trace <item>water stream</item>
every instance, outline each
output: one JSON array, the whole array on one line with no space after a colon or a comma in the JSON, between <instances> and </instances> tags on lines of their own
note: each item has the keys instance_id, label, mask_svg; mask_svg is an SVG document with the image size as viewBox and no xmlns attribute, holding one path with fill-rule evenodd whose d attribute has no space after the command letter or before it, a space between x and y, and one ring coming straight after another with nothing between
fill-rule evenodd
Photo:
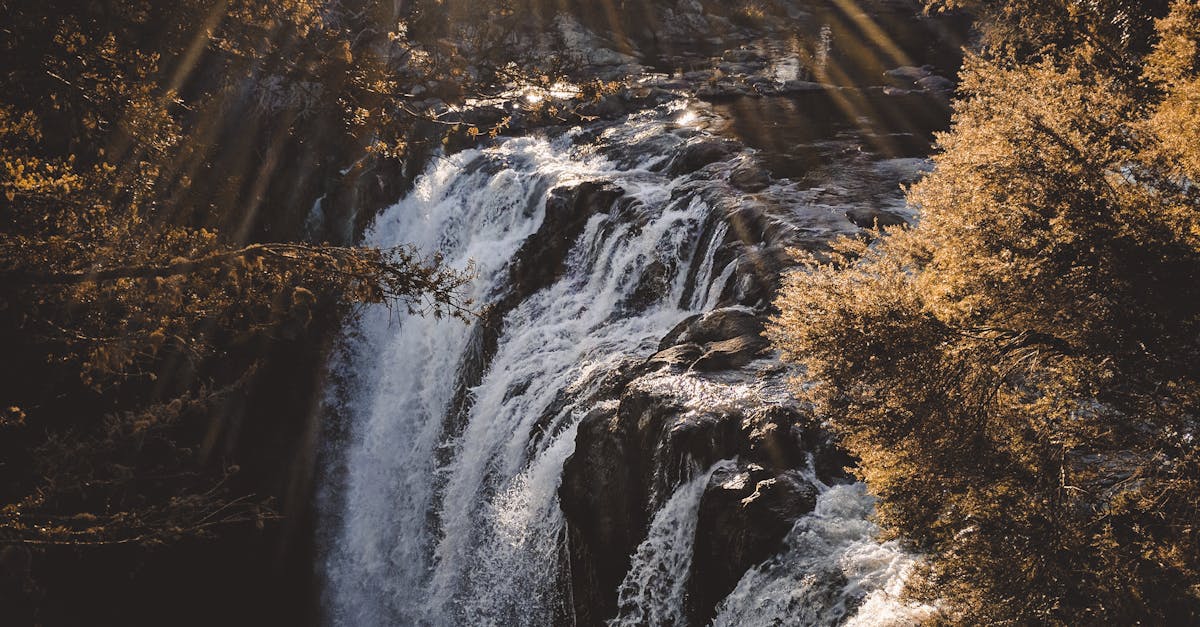
<instances>
[{"instance_id":1,"label":"water stream","mask_svg":"<svg viewBox=\"0 0 1200 627\"><path fill-rule=\"evenodd\" d=\"M717 262L715 253L730 233L718 205L739 198L724 180L731 164L721 163L675 177L664 166L697 131L678 132L679 104L602 127L566 131L556 136L501 139L492 147L436 158L405 198L379 216L364 239L376 247L411 243L424 250L438 250L453 267L473 263L478 273L470 296L482 305L499 302L508 291L515 254L542 226L553 190L595 180L620 190L615 199L593 211L566 255L565 270L546 287L521 298L503 316L494 351L460 418L453 415L460 378L480 356L475 328L461 322L416 316L382 306L368 308L346 332L330 368L335 378L326 404L346 422L345 436L329 445L336 449L321 503L329 549L324 559L326 622L336 625L551 625L571 615L564 524L557 496L564 462L575 449L576 427L609 375L654 353L661 337L686 316L715 307L738 262ZM857 486L835 486L822 493L817 512L798 521L781 555L751 571L720 608L718 625L833 624L848 618L864 597L867 610L904 574L898 550L874 544L866 495ZM619 591L621 614L612 624L680 625L697 507L711 469L698 469L660 507ZM848 600L836 611L796 622L814 588ZM656 277L655 289L646 290L646 276ZM810 584L814 576L834 583Z\"/></svg>"}]
</instances>

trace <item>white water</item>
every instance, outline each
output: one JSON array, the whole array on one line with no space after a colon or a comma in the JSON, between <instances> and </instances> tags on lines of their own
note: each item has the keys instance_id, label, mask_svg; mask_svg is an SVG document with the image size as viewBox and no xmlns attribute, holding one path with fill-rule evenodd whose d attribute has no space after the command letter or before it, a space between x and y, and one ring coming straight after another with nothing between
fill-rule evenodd
<instances>
[{"instance_id":1,"label":"white water","mask_svg":"<svg viewBox=\"0 0 1200 627\"><path fill-rule=\"evenodd\" d=\"M329 620L336 624L549 624L555 606L563 520L556 497L563 463L574 447L574 425L588 408L567 404L551 421L547 437L530 450L531 435L539 418L564 390L581 397L627 356L645 357L666 331L691 312L676 308L709 207L697 197L670 198L676 182L640 167L618 170L609 162L572 146L566 136L554 142L530 138L508 140L484 152L465 152L434 163L407 199L383 213L367 236L367 244L382 246L411 242L425 250L440 250L449 264L461 267L472 259L480 272L471 296L484 303L503 286L507 264L524 240L541 225L547 194L554 187L602 179L623 187L642 223L616 222L603 212L593 217L571 251L566 274L553 285L525 300L505 317L501 342L482 383L472 391L475 403L460 433L446 441L442 426L471 328L458 322L412 317L382 308L369 310L347 339L343 357L333 366L343 380L335 401L352 422L340 499L341 519L327 565ZM669 291L641 313L631 313L623 306L647 267L657 259L673 269ZM696 282L707 287L712 263L707 258L708 270ZM654 153L643 166L663 157Z\"/></svg>"},{"instance_id":2,"label":"white water","mask_svg":"<svg viewBox=\"0 0 1200 627\"><path fill-rule=\"evenodd\" d=\"M571 249L565 274L552 285L524 300L505 316L499 345L480 384L470 391L474 402L461 426L445 428L459 372L471 350L471 327L460 322L417 317L382 307L369 308L348 332L331 367L336 383L328 396L331 409L349 422L340 461L322 501L330 526L324 570L326 621L336 625L550 625L571 603L558 592L564 589L564 525L557 494L564 460L573 452L577 423L593 405L588 399L604 377L633 358L646 358L669 329L691 313L714 307L737 262L715 269L714 252L727 230L724 224L704 233L712 211L702 192L718 184L693 177L673 179L651 171L680 140L662 134L664 125L647 116L606 132L606 141L618 144L655 140L659 148L620 168L587 147L574 147L570 133L553 141L535 138L508 139L485 151L468 151L434 161L406 199L379 215L365 243L384 247L408 242L423 250L438 250L452 267L473 262L479 273L469 296L484 304L503 294L510 261L526 239L541 227L549 190L597 179L620 186L633 207L599 210ZM804 518L793 531L785 554L750 572L722 607L720 624L805 624L794 600L810 598L803 569L840 569L849 583L831 594L867 598L858 615L889 600L878 596L903 578L903 568L875 569L880 560L903 566L903 554L872 542L874 530L864 519L871 508L860 488L841 486L823 492L816 515ZM696 512L708 472L674 492L660 509L621 589L622 624L680 624ZM657 261L669 268L669 285L650 306L634 310L626 305L644 271ZM687 375L660 379L681 387L713 387ZM682 310L686 276L696 266L696 287ZM832 624L850 612L844 606L841 614L815 615L813 624Z\"/></svg>"},{"instance_id":3,"label":"white water","mask_svg":"<svg viewBox=\"0 0 1200 627\"><path fill-rule=\"evenodd\" d=\"M763 564L747 572L730 595L719 605L713 625L717 627L803 625L889 626L916 625L936 615L936 608L905 600L899 595L916 559L891 542L881 544L874 539L879 529L867 519L875 503L862 484L826 486L808 474L820 491L814 512L798 520L786 539L787 549Z\"/></svg>"},{"instance_id":4,"label":"white water","mask_svg":"<svg viewBox=\"0 0 1200 627\"><path fill-rule=\"evenodd\" d=\"M684 601L691 565L699 506L706 486L713 472L728 462L721 462L678 488L654 516L646 539L637 548L631 562L631 568L618 589L618 616L609 622L609 627L636 627L642 625L686 625Z\"/></svg>"}]
</instances>

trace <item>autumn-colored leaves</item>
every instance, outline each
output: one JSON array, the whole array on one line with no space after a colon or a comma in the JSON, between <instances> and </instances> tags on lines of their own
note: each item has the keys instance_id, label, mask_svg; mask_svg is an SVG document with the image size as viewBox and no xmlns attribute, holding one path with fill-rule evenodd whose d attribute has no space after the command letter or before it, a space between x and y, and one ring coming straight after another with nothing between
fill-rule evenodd
<instances>
[{"instance_id":1,"label":"autumn-colored leaves","mask_svg":"<svg viewBox=\"0 0 1200 627\"><path fill-rule=\"evenodd\" d=\"M964 69L952 131L940 137L935 171L909 190L909 200L922 211L917 227L891 231L876 242L845 241L789 278L771 334L786 356L805 366L801 388L861 461L857 471L880 498L877 515L891 534L910 540L930 557L912 592L943 604L948 623L1191 623L1200 617L1200 458L1193 441L1200 424L1200 203L1195 187L1200 108L1195 106L1200 2L1132 3L1115 1L1094 3L969 2L991 38Z\"/></svg>"}]
</instances>

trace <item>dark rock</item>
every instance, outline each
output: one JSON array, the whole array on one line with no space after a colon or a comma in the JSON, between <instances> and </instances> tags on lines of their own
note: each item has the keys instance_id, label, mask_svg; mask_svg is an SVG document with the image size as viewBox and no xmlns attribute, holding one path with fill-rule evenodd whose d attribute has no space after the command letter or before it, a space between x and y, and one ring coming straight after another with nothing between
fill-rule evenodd
<instances>
[{"instance_id":1,"label":"dark rock","mask_svg":"<svg viewBox=\"0 0 1200 627\"><path fill-rule=\"evenodd\" d=\"M756 192L761 191L770 185L770 177L766 170L752 163L747 162L739 165L730 173L729 180L733 186L744 191L751 192Z\"/></svg>"},{"instance_id":2,"label":"dark rock","mask_svg":"<svg viewBox=\"0 0 1200 627\"><path fill-rule=\"evenodd\" d=\"M660 352L679 343L682 336L694 322L701 318L702 314L695 314L685 319L678 324L662 338L658 347Z\"/></svg>"},{"instance_id":3,"label":"dark rock","mask_svg":"<svg viewBox=\"0 0 1200 627\"><path fill-rule=\"evenodd\" d=\"M710 164L727 159L741 150L741 146L735 141L711 137L704 137L685 146L681 152L674 158L669 169L672 174L679 175L696 171Z\"/></svg>"},{"instance_id":4,"label":"dark rock","mask_svg":"<svg viewBox=\"0 0 1200 627\"><path fill-rule=\"evenodd\" d=\"M755 307L773 302L781 282L781 272L789 264L786 246L773 246L768 248L758 247L744 249L738 260L733 275L723 291L719 302L723 305L739 305Z\"/></svg>"},{"instance_id":5,"label":"dark rock","mask_svg":"<svg viewBox=\"0 0 1200 627\"><path fill-rule=\"evenodd\" d=\"M632 554L647 532L650 516L680 483L688 479L694 467L708 467L720 459L735 456L740 442L738 417L729 414L688 412L670 393L657 392L629 385L621 394L620 402L601 402L579 423L575 451L564 465L559 495L568 530L575 625L597 625L614 616L617 609L617 589L630 565Z\"/></svg>"},{"instance_id":6,"label":"dark rock","mask_svg":"<svg viewBox=\"0 0 1200 627\"><path fill-rule=\"evenodd\" d=\"M726 51L723 55L722 60L733 63L741 63L760 62L764 61L764 55L759 51L754 49L744 48Z\"/></svg>"},{"instance_id":7,"label":"dark rock","mask_svg":"<svg viewBox=\"0 0 1200 627\"><path fill-rule=\"evenodd\" d=\"M744 456L768 468L781 471L802 467L811 462L817 478L827 484L841 483L852 479L846 469L855 466L857 461L838 446L835 437L815 423L812 416L806 413L799 407L791 405L765 405L752 412L741 424L748 441L748 451Z\"/></svg>"},{"instance_id":8,"label":"dark rock","mask_svg":"<svg viewBox=\"0 0 1200 627\"><path fill-rule=\"evenodd\" d=\"M585 182L571 188L559 188L552 191L546 203L544 220L538 231L527 239L514 257L509 269L510 283L518 301L538 290L548 286L561 276L570 247L583 231L589 218L595 213L607 210L623 195L623 191L618 187L609 183L595 182Z\"/></svg>"},{"instance_id":9,"label":"dark rock","mask_svg":"<svg viewBox=\"0 0 1200 627\"><path fill-rule=\"evenodd\" d=\"M643 87L626 93L623 97L626 101L632 104L637 104L643 107L651 107L670 102L679 98L679 95L671 91L670 84L662 84L664 85L649 87ZM682 87L676 87L677 90Z\"/></svg>"},{"instance_id":10,"label":"dark rock","mask_svg":"<svg viewBox=\"0 0 1200 627\"><path fill-rule=\"evenodd\" d=\"M686 343L673 346L660 351L654 355L646 363L653 366L664 365L673 367L688 368L705 353L704 348L698 344L692 343Z\"/></svg>"},{"instance_id":11,"label":"dark rock","mask_svg":"<svg viewBox=\"0 0 1200 627\"><path fill-rule=\"evenodd\" d=\"M823 91L828 88L820 83L798 79L786 81L778 90L782 93L793 93L808 92Z\"/></svg>"},{"instance_id":12,"label":"dark rock","mask_svg":"<svg viewBox=\"0 0 1200 627\"><path fill-rule=\"evenodd\" d=\"M727 75L734 76L746 76L751 75L762 69L764 64L760 62L723 62L718 66L721 71Z\"/></svg>"},{"instance_id":13,"label":"dark rock","mask_svg":"<svg viewBox=\"0 0 1200 627\"><path fill-rule=\"evenodd\" d=\"M715 471L707 485L699 509L689 589L688 608L692 624L705 625L712 619L715 606L731 592L746 571L775 554L795 521L815 508L817 489L794 470L778 474L754 464Z\"/></svg>"},{"instance_id":14,"label":"dark rock","mask_svg":"<svg viewBox=\"0 0 1200 627\"><path fill-rule=\"evenodd\" d=\"M605 119L611 119L619 117L627 113L629 104L618 94L612 94L602 98L595 102L589 103L579 107L578 112L585 115L595 116Z\"/></svg>"},{"instance_id":15,"label":"dark rock","mask_svg":"<svg viewBox=\"0 0 1200 627\"><path fill-rule=\"evenodd\" d=\"M675 339L675 343L688 342L707 344L747 336L759 337L764 327L762 320L752 312L743 309L725 308L715 310L691 320L687 327Z\"/></svg>"},{"instance_id":16,"label":"dark rock","mask_svg":"<svg viewBox=\"0 0 1200 627\"><path fill-rule=\"evenodd\" d=\"M919 67L913 66L901 66L884 72L884 76L892 86L904 88L911 88L919 81L931 75L933 67L928 65Z\"/></svg>"},{"instance_id":17,"label":"dark rock","mask_svg":"<svg viewBox=\"0 0 1200 627\"><path fill-rule=\"evenodd\" d=\"M554 400L546 407L531 431L527 449L532 456L545 439L555 437L570 426L570 421L557 420L568 406L581 407L597 407L603 400L621 396L621 392L629 382L644 372L644 367L640 360L632 357L627 357L593 384L578 387L570 386L559 391Z\"/></svg>"},{"instance_id":18,"label":"dark rock","mask_svg":"<svg viewBox=\"0 0 1200 627\"><path fill-rule=\"evenodd\" d=\"M768 468L784 470L803 466L806 462L808 431L801 425L805 417L792 406L766 405L755 412L743 422L743 427L747 432L750 453L749 457Z\"/></svg>"},{"instance_id":19,"label":"dark rock","mask_svg":"<svg viewBox=\"0 0 1200 627\"><path fill-rule=\"evenodd\" d=\"M570 554L574 625L599 625L616 614L617 606L616 590L630 566L633 551L644 536L648 521L645 502L646 484L640 480L640 457L629 450L629 423L618 419L617 407L601 406L587 415L580 423L576 438L576 450L564 465L562 481L559 491L562 508L568 522L567 531Z\"/></svg>"},{"instance_id":20,"label":"dark rock","mask_svg":"<svg viewBox=\"0 0 1200 627\"><path fill-rule=\"evenodd\" d=\"M936 75L932 75L923 78L917 81L917 85L924 91L940 94L951 94L955 89L955 83L946 77Z\"/></svg>"},{"instance_id":21,"label":"dark rock","mask_svg":"<svg viewBox=\"0 0 1200 627\"><path fill-rule=\"evenodd\" d=\"M853 223L861 228L882 228L907 225L908 223L903 216L890 211L873 208L857 208L846 211L847 218Z\"/></svg>"},{"instance_id":22,"label":"dark rock","mask_svg":"<svg viewBox=\"0 0 1200 627\"><path fill-rule=\"evenodd\" d=\"M769 343L759 335L745 335L739 337L706 345L704 354L692 364L692 368L703 371L726 370L741 367L749 363L766 352L769 347Z\"/></svg>"},{"instance_id":23,"label":"dark rock","mask_svg":"<svg viewBox=\"0 0 1200 627\"><path fill-rule=\"evenodd\" d=\"M748 245L754 245L762 243L767 218L762 206L756 203L743 203L729 211L728 218L731 231L740 243Z\"/></svg>"},{"instance_id":24,"label":"dark rock","mask_svg":"<svg viewBox=\"0 0 1200 627\"><path fill-rule=\"evenodd\" d=\"M806 426L813 420L797 406L754 406L699 410L686 404L672 386L640 385L636 376L623 380L618 401L597 400L578 428L575 451L565 464L559 493L566 520L571 569L572 605L562 621L580 625L599 625L617 613L616 590L628 570L633 552L645 537L652 515L677 487L693 477L696 468L709 468L720 459L743 459L740 469L714 477L702 501L696 540L694 580L689 583L694 624L706 624L716 603L728 593L748 568L772 555L795 519L812 510L816 491L793 469L803 467L811 453L816 467L839 468L839 476L817 474L824 481L840 480L843 458L836 455L831 438L818 428ZM699 345L682 342L651 358L682 365L698 353ZM742 472L745 482L730 481ZM769 376L784 376L781 369Z\"/></svg>"},{"instance_id":25,"label":"dark rock","mask_svg":"<svg viewBox=\"0 0 1200 627\"><path fill-rule=\"evenodd\" d=\"M656 259L647 266L634 290L623 303L626 308L633 311L643 311L671 292L672 269L660 260Z\"/></svg>"}]
</instances>

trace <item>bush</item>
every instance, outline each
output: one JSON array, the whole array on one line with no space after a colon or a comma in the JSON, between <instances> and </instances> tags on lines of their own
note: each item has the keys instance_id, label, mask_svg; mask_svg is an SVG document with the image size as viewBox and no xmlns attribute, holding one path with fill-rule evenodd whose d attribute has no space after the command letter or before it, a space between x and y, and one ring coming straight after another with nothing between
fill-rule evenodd
<instances>
[{"instance_id":1,"label":"bush","mask_svg":"<svg viewBox=\"0 0 1200 627\"><path fill-rule=\"evenodd\" d=\"M1170 17L1159 21L1136 81L1074 48L1038 52L1037 59L989 50L967 62L951 131L940 137L935 171L909 190L909 201L922 210L919 226L890 232L872 245L860 240L841 241L829 255L804 257L807 269L788 278L770 334L786 356L804 366L800 388L861 460L857 472L880 498L877 517L887 530L930 555L913 593L945 601L951 622L1079 623L1198 620L1200 614L1200 456L1195 445L1200 407L1200 200L1195 184L1198 3L1175 1Z\"/></svg>"}]
</instances>

